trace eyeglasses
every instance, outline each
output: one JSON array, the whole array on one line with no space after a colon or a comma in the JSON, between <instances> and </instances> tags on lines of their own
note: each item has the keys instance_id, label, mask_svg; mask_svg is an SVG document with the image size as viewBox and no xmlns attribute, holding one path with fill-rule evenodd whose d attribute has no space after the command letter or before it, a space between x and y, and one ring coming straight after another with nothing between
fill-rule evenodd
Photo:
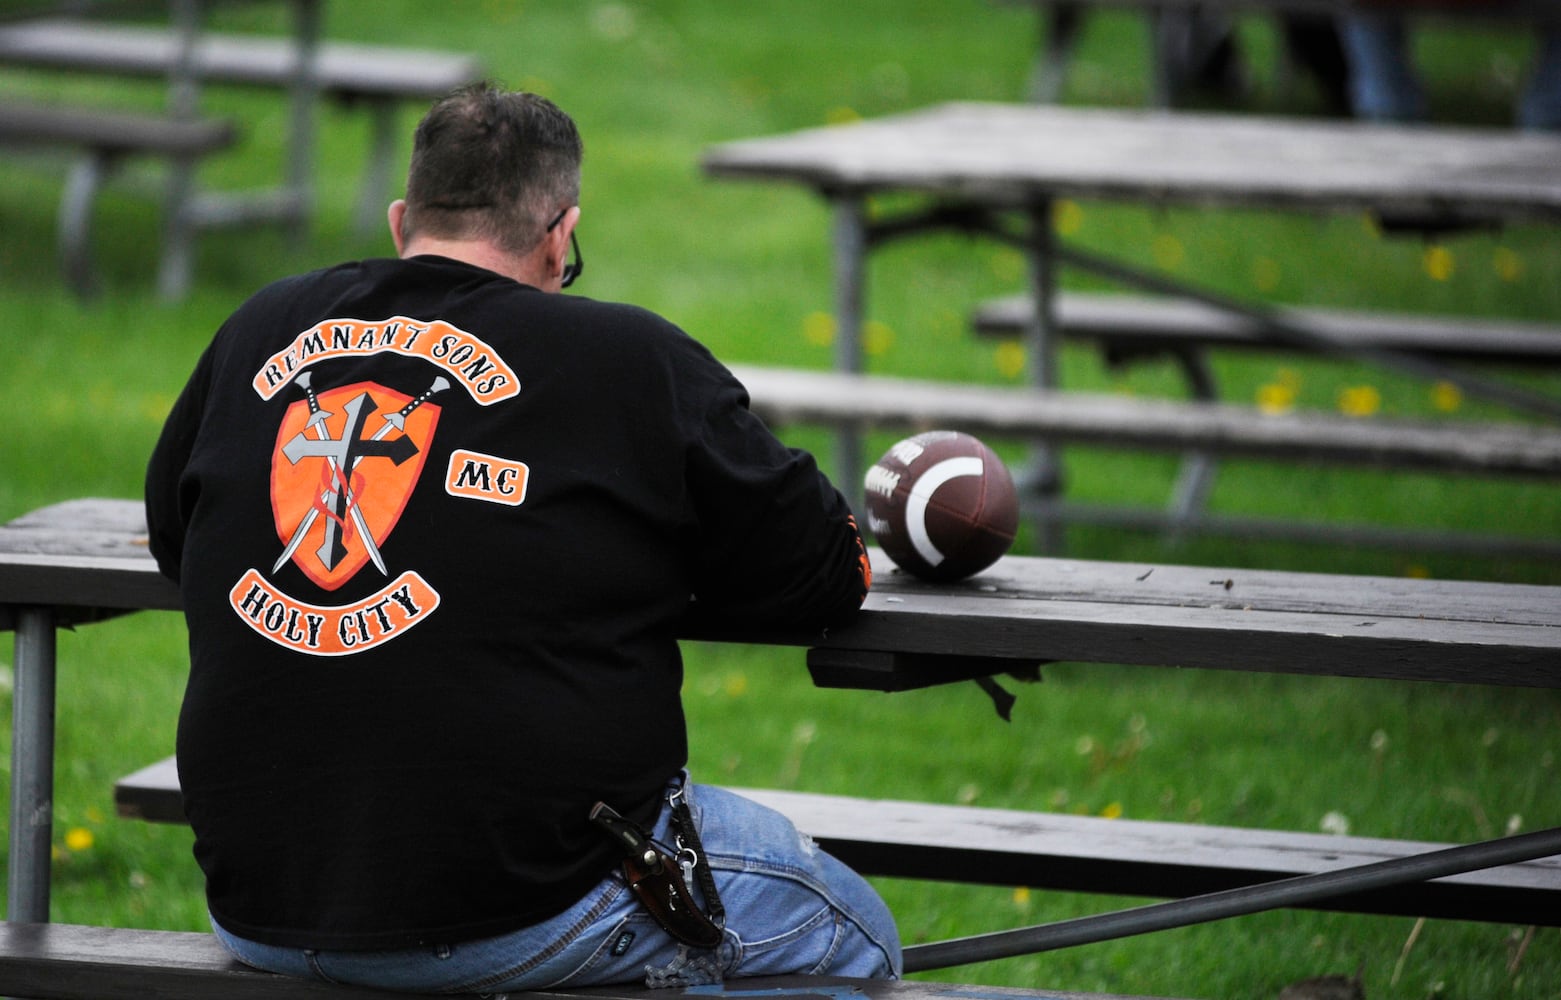
<instances>
[{"instance_id":1,"label":"eyeglasses","mask_svg":"<svg viewBox=\"0 0 1561 1000\"><path fill-rule=\"evenodd\" d=\"M563 271L561 281L561 287L567 288L579 277L583 270L583 259L575 233L572 229L570 239L574 260L566 264ZM546 231L550 232L560 224L569 210L570 206L562 210L546 227Z\"/></svg>"}]
</instances>

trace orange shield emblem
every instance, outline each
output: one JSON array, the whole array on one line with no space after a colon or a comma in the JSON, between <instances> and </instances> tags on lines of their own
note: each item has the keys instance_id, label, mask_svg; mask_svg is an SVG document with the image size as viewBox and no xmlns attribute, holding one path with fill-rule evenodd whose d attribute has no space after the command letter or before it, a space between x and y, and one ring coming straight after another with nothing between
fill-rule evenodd
<instances>
[{"instance_id":1,"label":"orange shield emblem","mask_svg":"<svg viewBox=\"0 0 1561 1000\"><path fill-rule=\"evenodd\" d=\"M414 397L375 383L362 382L316 394L305 371L296 380L308 397L292 404L283 416L271 462L271 499L275 526L284 548L273 569L273 573L291 560L314 582L328 591L337 589L371 561L381 574L390 575L378 548L394 528L420 476L439 415L439 407L426 401L449 383L441 377L422 395Z\"/></svg>"}]
</instances>

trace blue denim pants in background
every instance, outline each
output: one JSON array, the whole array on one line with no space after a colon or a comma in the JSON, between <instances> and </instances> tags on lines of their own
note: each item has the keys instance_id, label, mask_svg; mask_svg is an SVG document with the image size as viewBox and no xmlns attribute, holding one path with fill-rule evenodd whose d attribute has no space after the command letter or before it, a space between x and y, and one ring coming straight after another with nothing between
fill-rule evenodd
<instances>
[{"instance_id":1,"label":"blue denim pants in background","mask_svg":"<svg viewBox=\"0 0 1561 1000\"><path fill-rule=\"evenodd\" d=\"M669 937L640 906L619 875L611 875L569 910L541 924L489 939L381 952L319 951L265 945L237 938L216 926L217 937L241 962L273 972L333 982L405 991L497 994L509 991L645 981L649 986L696 986L744 976L803 973L873 978L899 978L902 952L892 914L866 880L817 847L780 814L717 787L680 782L668 788L684 787L726 912L725 941L714 952L688 948ZM670 809L664 809L653 834L659 842L672 844Z\"/></svg>"},{"instance_id":2,"label":"blue denim pants in background","mask_svg":"<svg viewBox=\"0 0 1561 1000\"><path fill-rule=\"evenodd\" d=\"M1354 115L1372 121L1417 122L1426 120L1429 110L1422 83L1413 63L1413 49L1404 18L1399 14L1378 12L1346 14L1340 22L1340 35L1350 72L1350 89ZM1519 92L1513 121L1520 129L1561 131L1561 31L1550 25L1539 29L1527 81Z\"/></svg>"}]
</instances>

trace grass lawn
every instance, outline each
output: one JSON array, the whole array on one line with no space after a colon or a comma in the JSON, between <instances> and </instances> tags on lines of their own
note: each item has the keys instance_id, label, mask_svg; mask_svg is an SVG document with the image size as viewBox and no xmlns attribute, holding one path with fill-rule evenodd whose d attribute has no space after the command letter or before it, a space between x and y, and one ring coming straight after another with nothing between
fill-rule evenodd
<instances>
[{"instance_id":1,"label":"grass lawn","mask_svg":"<svg viewBox=\"0 0 1561 1000\"><path fill-rule=\"evenodd\" d=\"M1051 665L1004 724L974 684L891 696L813 689L796 651L689 644L686 691L696 776L713 782L1104 815L1451 841L1561 825L1556 755L1561 709L1558 692L1070 664ZM643 304L675 320L729 361L826 367L832 359L827 209L802 190L703 178L697 160L708 144L956 99L1021 99L1037 32L1027 6L971 0L751 3L336 0L326 7L328 37L475 51L501 81L547 94L577 117L588 145L580 238L591 265L576 292ZM0 161L0 385L12 419L0 442L0 520L73 496L139 497L143 465L167 409L215 326L255 287L296 270L390 251L387 237L353 233L349 220L368 132L362 113L328 106L321 116L317 223L301 244L268 229L213 233L201 240L195 293L175 306L154 299L156 207L133 191L136 169L103 199L96 218L107 295L87 303L65 295L53 254L60 173L8 156ZM1522 225L1431 241L1386 237L1363 220L1088 204L1065 204L1060 222L1080 245L1270 301L1554 320L1561 315L1561 245L1550 228ZM1370 998L1561 997L1561 932L1496 924L1281 912L939 973L936 979L1195 998L1263 997L1302 977L1361 970ZM54 919L145 927L202 928L200 888L185 829L116 820L110 792L114 779L170 752L185 664L179 616L148 612L61 635ZM1023 287L1022 261L1011 251L972 239L942 237L890 247L871 264L872 369L998 384L1020 382L1022 357L969 335L967 319L976 302ZM1554 536L1561 527L1561 492L1554 484L1236 463L1223 466L1211 503L1219 511ZM1073 528L1069 554L1094 558L1561 584L1555 561L1201 538L1174 544L1148 534ZM1285 392L1299 406L1445 419L1512 419L1499 409L1359 365L1251 356L1216 360L1228 398L1245 403ZM882 880L909 943L1100 912L1136 899ZM1438 116L1468 122L1504 123L1532 42L1518 33L1431 27L1417 41ZM1136 106L1147 93L1141 21L1111 12L1089 20L1066 101ZM239 117L246 141L202 173L211 187L259 186L280 174L287 109L280 95L213 87L207 106ZM1163 499L1177 469L1166 458L1070 449L1066 462L1074 497L1152 503ZM1305 80L1286 85L1272 26L1254 17L1239 26L1254 71L1243 109L1311 115L1318 99ZM1169 364L1112 371L1083 349L1063 353L1065 385L1148 395L1184 393ZM1 73L0 89L146 106L162 100L157 87ZM217 22L233 30L285 31L283 5L220 5ZM801 428L786 437L829 457L828 436ZM1515 373L1539 391L1561 391L1556 375ZM9 728L9 667L0 712Z\"/></svg>"}]
</instances>

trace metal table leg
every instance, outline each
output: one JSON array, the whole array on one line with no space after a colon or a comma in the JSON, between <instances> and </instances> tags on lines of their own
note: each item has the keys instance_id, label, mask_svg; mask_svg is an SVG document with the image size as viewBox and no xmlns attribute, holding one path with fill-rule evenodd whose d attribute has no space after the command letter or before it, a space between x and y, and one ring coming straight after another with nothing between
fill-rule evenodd
<instances>
[{"instance_id":1,"label":"metal table leg","mask_svg":"<svg viewBox=\"0 0 1561 1000\"><path fill-rule=\"evenodd\" d=\"M313 173L316 150L316 112L318 100L318 55L322 30L322 5L319 0L296 0L294 7L295 53L296 60L291 92L291 112L289 154L286 189L293 202L288 220L293 237L300 242L306 237L314 195Z\"/></svg>"},{"instance_id":2,"label":"metal table leg","mask_svg":"<svg viewBox=\"0 0 1561 1000\"><path fill-rule=\"evenodd\" d=\"M166 301L177 301L188 295L193 275L195 212L194 208L196 157L179 155L171 161L165 197L163 228L163 253L157 281L159 296ZM167 105L170 115L179 120L194 120L198 113L200 86L196 57L199 22L198 0L170 0L170 16L177 43L175 62L169 73Z\"/></svg>"},{"instance_id":3,"label":"metal table leg","mask_svg":"<svg viewBox=\"0 0 1561 1000\"><path fill-rule=\"evenodd\" d=\"M12 772L7 919L11 922L48 922L49 916L56 674L56 639L54 613L48 608L21 608L16 610L13 706Z\"/></svg>"},{"instance_id":4,"label":"metal table leg","mask_svg":"<svg viewBox=\"0 0 1561 1000\"><path fill-rule=\"evenodd\" d=\"M1052 201L1044 200L1029 207L1027 259L1034 308L1023 332L1032 384L1039 389L1050 390L1058 386L1058 342L1055 307L1057 262L1051 225ZM1043 501L1038 525L1040 550L1046 554L1059 554L1064 546L1060 516L1052 509L1062 490L1062 474L1055 447L1038 441L1032 448L1029 468L1024 476L1022 488L1033 492Z\"/></svg>"},{"instance_id":5,"label":"metal table leg","mask_svg":"<svg viewBox=\"0 0 1561 1000\"><path fill-rule=\"evenodd\" d=\"M864 369L861 340L865 294L866 260L868 240L863 199L853 195L840 195L833 198L835 212L833 229L836 315L836 369L841 372L858 373ZM865 464L862 451L861 428L848 426L837 430L835 483L858 511L863 510Z\"/></svg>"}]
</instances>

